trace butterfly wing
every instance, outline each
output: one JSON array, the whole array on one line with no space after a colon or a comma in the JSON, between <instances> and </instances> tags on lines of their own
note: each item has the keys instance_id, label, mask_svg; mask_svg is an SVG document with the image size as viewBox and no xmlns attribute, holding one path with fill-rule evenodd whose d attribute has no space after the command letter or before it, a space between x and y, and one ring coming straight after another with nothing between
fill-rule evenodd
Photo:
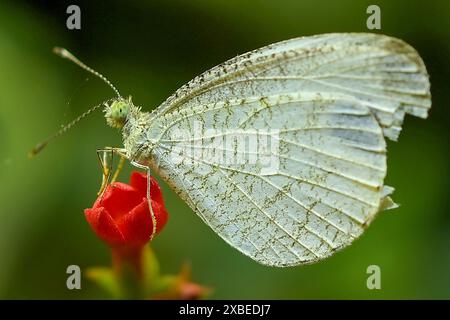
<instances>
[{"instance_id":1,"label":"butterfly wing","mask_svg":"<svg viewBox=\"0 0 450 320\"><path fill-rule=\"evenodd\" d=\"M179 89L158 108L158 114L163 114L171 110L223 101L235 98L239 99L257 96L267 96L275 94L298 92L336 92L350 95L371 109L383 130L385 135L395 141L400 131L405 112L423 118L427 117L428 110L431 106L430 85L427 72L424 63L414 48L399 39L378 34L362 33L332 33L288 40L270 45L233 58L203 73Z\"/></svg>"},{"instance_id":2,"label":"butterfly wing","mask_svg":"<svg viewBox=\"0 0 450 320\"><path fill-rule=\"evenodd\" d=\"M285 41L237 57L204 73L180 89L155 111L152 121L155 135L148 138L156 142L151 151L151 164L203 220L230 245L262 264L274 266L287 266L316 262L350 243L361 234L379 210L386 207L386 195L391 191L382 185L386 172L385 135L396 139L405 112L425 118L430 105L428 76L420 58L412 48L400 40L379 35L365 34L329 34ZM256 147L238 141L256 141Z\"/></svg>"}]
</instances>

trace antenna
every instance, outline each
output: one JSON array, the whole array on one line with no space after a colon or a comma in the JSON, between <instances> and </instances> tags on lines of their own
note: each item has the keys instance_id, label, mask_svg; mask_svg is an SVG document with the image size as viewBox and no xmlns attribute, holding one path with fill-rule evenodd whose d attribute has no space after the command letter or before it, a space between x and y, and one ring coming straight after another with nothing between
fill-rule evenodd
<instances>
[{"instance_id":1,"label":"antenna","mask_svg":"<svg viewBox=\"0 0 450 320\"><path fill-rule=\"evenodd\" d=\"M40 142L29 152L28 156L31 158L38 154L40 152L47 146L49 142L63 134L73 127L77 123L91 113L99 108L103 104L100 104L93 107L85 112L53 134L46 139ZM117 95L119 99L123 99L119 92L113 84L104 76L86 65L78 59L66 49L57 47L54 47L53 50L54 53L61 57L69 60L81 67L83 69L96 76L105 82Z\"/></svg>"},{"instance_id":2,"label":"antenna","mask_svg":"<svg viewBox=\"0 0 450 320\"><path fill-rule=\"evenodd\" d=\"M92 112L99 108L103 104L99 104L86 111L71 122L63 127L55 133L50 136L46 139L40 142L29 152L28 156L31 158L33 157L45 148L49 142L68 131L71 128L78 122L84 118Z\"/></svg>"},{"instance_id":3,"label":"antenna","mask_svg":"<svg viewBox=\"0 0 450 320\"><path fill-rule=\"evenodd\" d=\"M65 59L67 59L78 65L80 67L104 81L106 84L112 88L119 98L122 98L119 92L113 84L104 76L86 65L78 59L66 49L58 47L54 47L53 49L53 53Z\"/></svg>"}]
</instances>

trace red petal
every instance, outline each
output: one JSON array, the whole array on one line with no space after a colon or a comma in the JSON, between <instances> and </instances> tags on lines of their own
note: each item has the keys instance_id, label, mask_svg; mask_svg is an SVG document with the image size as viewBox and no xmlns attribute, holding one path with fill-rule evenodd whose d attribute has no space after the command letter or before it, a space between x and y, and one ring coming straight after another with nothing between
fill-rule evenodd
<instances>
[{"instance_id":1,"label":"red petal","mask_svg":"<svg viewBox=\"0 0 450 320\"><path fill-rule=\"evenodd\" d=\"M154 177L150 177L150 184L151 182L150 190L152 206L157 222L157 227L156 233L160 232L165 225L168 219L168 214L165 207L161 189L159 185ZM147 174L143 172L133 171L130 180L130 185L137 189L143 197L146 197L147 185Z\"/></svg>"},{"instance_id":2,"label":"red petal","mask_svg":"<svg viewBox=\"0 0 450 320\"><path fill-rule=\"evenodd\" d=\"M146 198L147 186L147 174L142 172L133 171L131 175L130 181L130 185L137 189L141 196ZM161 189L159 185L155 179L152 176L150 179L150 195L151 199L163 204L163 199Z\"/></svg>"},{"instance_id":3,"label":"red petal","mask_svg":"<svg viewBox=\"0 0 450 320\"><path fill-rule=\"evenodd\" d=\"M136 189L139 193L141 197L146 197L147 183L147 175L148 174L137 171L133 171L130 178L130 185Z\"/></svg>"},{"instance_id":4,"label":"red petal","mask_svg":"<svg viewBox=\"0 0 450 320\"><path fill-rule=\"evenodd\" d=\"M124 242L124 238L118 227L110 215L105 208L101 207L99 208L89 209L85 209L85 216L87 220L91 227L98 236L104 241L111 245L119 244Z\"/></svg>"},{"instance_id":5,"label":"red petal","mask_svg":"<svg viewBox=\"0 0 450 320\"><path fill-rule=\"evenodd\" d=\"M118 227L123 235L125 240L127 244L132 245L142 245L148 242L152 234L153 226L147 200L146 198L141 198L141 203L132 210L127 214L123 216L118 221Z\"/></svg>"},{"instance_id":6,"label":"red petal","mask_svg":"<svg viewBox=\"0 0 450 320\"><path fill-rule=\"evenodd\" d=\"M101 200L98 204L107 209L111 216L116 221L129 212L135 207L141 203L142 197L136 189L131 186L124 183L116 182L111 185L107 187L107 189L101 198Z\"/></svg>"},{"instance_id":7,"label":"red petal","mask_svg":"<svg viewBox=\"0 0 450 320\"><path fill-rule=\"evenodd\" d=\"M164 202L161 189L159 185L156 180L152 177L151 178L151 184L150 195L151 199L157 202L163 206L164 206Z\"/></svg>"},{"instance_id":8,"label":"red petal","mask_svg":"<svg viewBox=\"0 0 450 320\"><path fill-rule=\"evenodd\" d=\"M152 201L152 208L157 222L156 227L156 232L159 233L165 225L168 219L168 214L164 206L159 203L155 201Z\"/></svg>"}]
</instances>

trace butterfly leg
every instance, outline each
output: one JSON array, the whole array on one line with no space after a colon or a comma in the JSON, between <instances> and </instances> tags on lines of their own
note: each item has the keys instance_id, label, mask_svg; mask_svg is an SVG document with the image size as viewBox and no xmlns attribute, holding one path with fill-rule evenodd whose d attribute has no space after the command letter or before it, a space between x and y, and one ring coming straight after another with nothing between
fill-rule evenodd
<instances>
[{"instance_id":1,"label":"butterfly leg","mask_svg":"<svg viewBox=\"0 0 450 320\"><path fill-rule=\"evenodd\" d=\"M119 175L123 168L125 161L126 158L121 154L119 154L120 160L119 158L119 162L113 176L112 175L111 183L114 183L117 179Z\"/></svg>"},{"instance_id":2,"label":"butterfly leg","mask_svg":"<svg viewBox=\"0 0 450 320\"><path fill-rule=\"evenodd\" d=\"M134 166L140 169L142 169L146 171L147 175L147 186L146 195L150 213L151 215L153 228L152 233L150 240L152 240L152 239L156 232L157 221L151 204L150 190L151 186L151 174L150 167L139 163L135 161L132 160L131 163Z\"/></svg>"},{"instance_id":3,"label":"butterfly leg","mask_svg":"<svg viewBox=\"0 0 450 320\"><path fill-rule=\"evenodd\" d=\"M111 183L113 183L117 178L119 174L123 167L126 157L124 149L117 148L111 147L106 147L101 149L97 149L97 154L101 168L102 172L102 182L99 192L98 190L98 195L102 194L110 183L111 175L112 177ZM112 176L112 170L114 158L114 154L118 154L120 157L119 163L116 170Z\"/></svg>"}]
</instances>

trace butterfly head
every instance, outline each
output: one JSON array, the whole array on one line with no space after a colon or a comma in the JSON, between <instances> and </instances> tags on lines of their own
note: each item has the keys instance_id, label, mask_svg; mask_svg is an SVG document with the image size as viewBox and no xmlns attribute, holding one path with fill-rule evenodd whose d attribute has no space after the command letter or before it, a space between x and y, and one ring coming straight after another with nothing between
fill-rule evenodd
<instances>
[{"instance_id":1,"label":"butterfly head","mask_svg":"<svg viewBox=\"0 0 450 320\"><path fill-rule=\"evenodd\" d=\"M133 104L130 97L127 99L120 98L113 99L110 103L105 103L104 114L105 112L105 117L107 122L111 127L121 129L125 124L130 114L131 109L133 108Z\"/></svg>"}]
</instances>

